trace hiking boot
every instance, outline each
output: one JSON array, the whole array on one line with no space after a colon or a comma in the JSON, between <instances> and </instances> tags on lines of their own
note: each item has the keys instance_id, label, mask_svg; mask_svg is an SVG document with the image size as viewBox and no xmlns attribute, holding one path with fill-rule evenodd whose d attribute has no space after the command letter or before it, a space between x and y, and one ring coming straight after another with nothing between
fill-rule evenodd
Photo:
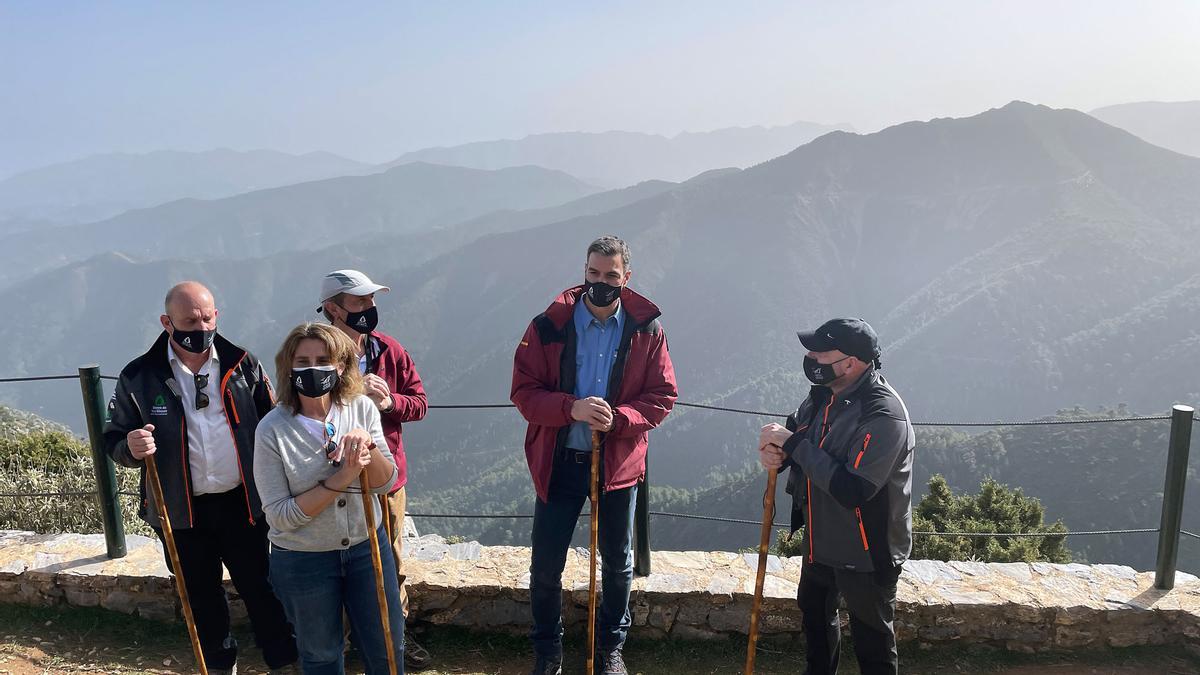
<instances>
[{"instance_id":1,"label":"hiking boot","mask_svg":"<svg viewBox=\"0 0 1200 675\"><path fill-rule=\"evenodd\" d=\"M268 675L301 675L301 671L297 663L294 663L277 668L270 669Z\"/></svg>"},{"instance_id":2,"label":"hiking boot","mask_svg":"<svg viewBox=\"0 0 1200 675\"><path fill-rule=\"evenodd\" d=\"M620 648L605 652L602 652L596 663L596 675L628 675L628 671L622 657Z\"/></svg>"},{"instance_id":3,"label":"hiking boot","mask_svg":"<svg viewBox=\"0 0 1200 675\"><path fill-rule=\"evenodd\" d=\"M429 652L423 647L417 643L410 632L405 631L404 640L404 661L406 670L417 671L428 669L431 665L431 658Z\"/></svg>"},{"instance_id":4,"label":"hiking boot","mask_svg":"<svg viewBox=\"0 0 1200 675\"><path fill-rule=\"evenodd\" d=\"M561 656L549 657L538 655L531 675L562 675L562 660Z\"/></svg>"}]
</instances>

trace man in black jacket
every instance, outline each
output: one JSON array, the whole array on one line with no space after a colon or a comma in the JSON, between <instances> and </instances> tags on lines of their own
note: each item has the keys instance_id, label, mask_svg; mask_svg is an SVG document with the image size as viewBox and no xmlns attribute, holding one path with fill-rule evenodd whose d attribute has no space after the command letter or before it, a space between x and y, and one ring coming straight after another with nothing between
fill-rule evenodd
<instances>
[{"instance_id":1,"label":"man in black jacket","mask_svg":"<svg viewBox=\"0 0 1200 675\"><path fill-rule=\"evenodd\" d=\"M804 557L798 596L806 639L808 675L837 674L839 659L840 623L838 616L839 596L845 599L860 670L865 675L893 675L899 671L894 626L897 580L912 548L911 508L912 466L915 435L902 399L879 372L881 355L875 331L861 319L835 319L812 331L797 334L807 350L803 371L813 384L809 396L783 426L772 423L762 428L759 445L760 461L769 471L792 467L786 490L793 496L792 531L804 525Z\"/></svg>"},{"instance_id":2,"label":"man in black jacket","mask_svg":"<svg viewBox=\"0 0 1200 675\"><path fill-rule=\"evenodd\" d=\"M164 330L149 351L129 363L122 371L110 403L104 437L107 453L120 465L141 470L139 515L162 537L160 516L146 486L145 457L154 454L206 665L211 673L236 673L237 644L229 632L230 619L222 579L223 563L247 608L257 642L272 673L295 673L298 655L291 627L268 581L267 527L253 479L253 441L258 420L275 405L269 381L256 357L217 334L217 312L211 292L197 282L183 282L169 290L160 322Z\"/></svg>"}]
</instances>

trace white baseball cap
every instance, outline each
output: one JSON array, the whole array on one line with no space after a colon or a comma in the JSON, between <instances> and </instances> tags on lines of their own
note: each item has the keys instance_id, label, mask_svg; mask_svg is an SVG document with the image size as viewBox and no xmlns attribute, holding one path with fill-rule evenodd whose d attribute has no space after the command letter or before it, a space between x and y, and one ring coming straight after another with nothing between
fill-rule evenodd
<instances>
[{"instance_id":1,"label":"white baseball cap","mask_svg":"<svg viewBox=\"0 0 1200 675\"><path fill-rule=\"evenodd\" d=\"M321 286L320 299L322 306L317 308L318 312L322 311L324 302L342 293L358 296L364 296L379 292L386 292L391 291L388 287L374 283L371 279L361 272L353 269L344 269L331 272L323 277Z\"/></svg>"}]
</instances>

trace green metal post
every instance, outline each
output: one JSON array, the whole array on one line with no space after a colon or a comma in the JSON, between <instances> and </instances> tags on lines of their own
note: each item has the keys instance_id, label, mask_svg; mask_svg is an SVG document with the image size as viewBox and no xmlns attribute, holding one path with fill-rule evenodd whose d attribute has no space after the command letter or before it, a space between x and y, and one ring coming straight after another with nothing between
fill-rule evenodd
<instances>
[{"instance_id":1,"label":"green metal post","mask_svg":"<svg viewBox=\"0 0 1200 675\"><path fill-rule=\"evenodd\" d=\"M1174 405L1172 412L1168 454L1156 567L1155 588L1162 590L1170 590L1174 587L1181 528L1183 507L1194 413L1194 408L1182 405Z\"/></svg>"},{"instance_id":2,"label":"green metal post","mask_svg":"<svg viewBox=\"0 0 1200 675\"><path fill-rule=\"evenodd\" d=\"M102 384L98 365L89 365L78 368L94 471L106 542L107 555L110 559L125 557L127 549L120 504L118 500L114 463L105 451L103 439L103 427L106 420L106 414Z\"/></svg>"}]
</instances>

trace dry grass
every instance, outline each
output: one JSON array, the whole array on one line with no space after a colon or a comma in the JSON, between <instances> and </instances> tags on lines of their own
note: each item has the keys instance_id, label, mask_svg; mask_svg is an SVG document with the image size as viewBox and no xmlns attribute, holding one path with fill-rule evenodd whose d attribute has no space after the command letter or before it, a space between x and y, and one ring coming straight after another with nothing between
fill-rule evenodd
<instances>
[{"instance_id":1,"label":"dry grass","mask_svg":"<svg viewBox=\"0 0 1200 675\"><path fill-rule=\"evenodd\" d=\"M73 493L95 492L96 486L90 450L85 442L61 431L43 430L0 438L0 496L0 521L0 529L28 530L42 533L85 532L102 532L102 521L96 497ZM136 516L137 496L121 496L122 514L126 533L151 534L149 527ZM137 495L138 471L116 467L118 491ZM63 494L63 496L7 496L16 494L26 495Z\"/></svg>"}]
</instances>

